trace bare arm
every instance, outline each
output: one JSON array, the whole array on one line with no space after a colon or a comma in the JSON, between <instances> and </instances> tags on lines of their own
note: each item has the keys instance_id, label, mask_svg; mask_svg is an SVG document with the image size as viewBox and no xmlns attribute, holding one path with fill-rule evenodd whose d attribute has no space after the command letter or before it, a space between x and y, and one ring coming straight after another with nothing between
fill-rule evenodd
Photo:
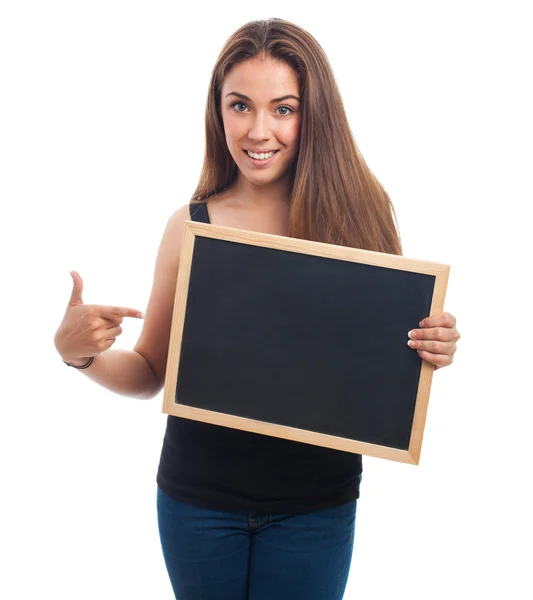
<instances>
[{"instance_id":1,"label":"bare arm","mask_svg":"<svg viewBox=\"0 0 533 600\"><path fill-rule=\"evenodd\" d=\"M174 298L178 272L179 256L185 220L190 219L188 203L170 216L157 255L153 284L141 334L133 350L108 349L122 330L120 326L123 316L135 316L136 312L130 309L132 314L109 314L110 307L91 307L82 304L80 287L79 298L72 298L66 316L55 337L56 347L62 358L73 365L79 366L87 362L88 357L95 356L93 363L87 368L78 371L101 385L118 394L147 399L156 396L164 385Z\"/></svg>"},{"instance_id":2,"label":"bare arm","mask_svg":"<svg viewBox=\"0 0 533 600\"><path fill-rule=\"evenodd\" d=\"M149 399L156 395L158 391L155 375L145 358L134 350L108 349L103 353L96 356L92 364L87 368L78 371L102 386L118 394L141 399ZM87 363L87 359L67 361L77 366Z\"/></svg>"}]
</instances>

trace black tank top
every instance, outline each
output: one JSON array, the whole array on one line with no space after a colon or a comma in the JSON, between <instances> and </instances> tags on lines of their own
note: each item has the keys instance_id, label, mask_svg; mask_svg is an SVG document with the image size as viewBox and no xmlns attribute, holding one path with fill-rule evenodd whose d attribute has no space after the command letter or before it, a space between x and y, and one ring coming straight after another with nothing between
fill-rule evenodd
<instances>
[{"instance_id":1,"label":"black tank top","mask_svg":"<svg viewBox=\"0 0 533 600\"><path fill-rule=\"evenodd\" d=\"M362 459L360 455L196 421L169 415L157 475L157 484L162 491L177 500L212 509L278 514L296 514L341 505L358 498L362 469ZM190 204L190 214L193 221L210 223L206 204Z\"/></svg>"}]
</instances>

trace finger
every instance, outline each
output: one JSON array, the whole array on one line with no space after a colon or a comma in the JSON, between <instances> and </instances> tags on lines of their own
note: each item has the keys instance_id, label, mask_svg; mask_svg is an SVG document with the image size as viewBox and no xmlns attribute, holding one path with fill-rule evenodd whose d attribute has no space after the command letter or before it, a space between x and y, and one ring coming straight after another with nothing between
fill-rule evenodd
<instances>
[{"instance_id":1,"label":"finger","mask_svg":"<svg viewBox=\"0 0 533 600\"><path fill-rule=\"evenodd\" d=\"M71 271L70 274L73 280L73 287L68 305L75 306L83 304L82 296L83 286L83 282L81 276L75 271Z\"/></svg>"},{"instance_id":2,"label":"finger","mask_svg":"<svg viewBox=\"0 0 533 600\"><path fill-rule=\"evenodd\" d=\"M136 309L122 307L100 306L96 306L94 309L97 315L103 318L112 320L124 317L144 318L144 314Z\"/></svg>"},{"instance_id":3,"label":"finger","mask_svg":"<svg viewBox=\"0 0 533 600\"><path fill-rule=\"evenodd\" d=\"M120 318L108 319L105 320L105 324L107 328L110 328L115 327L123 323L123 319L121 316Z\"/></svg>"},{"instance_id":4,"label":"finger","mask_svg":"<svg viewBox=\"0 0 533 600\"><path fill-rule=\"evenodd\" d=\"M421 340L451 341L457 339L458 339L458 333L455 328L439 327L432 327L434 328L414 329L408 332L408 337L412 339Z\"/></svg>"},{"instance_id":5,"label":"finger","mask_svg":"<svg viewBox=\"0 0 533 600\"><path fill-rule=\"evenodd\" d=\"M411 348L415 349L429 352L434 354L453 355L455 351L456 347L454 342L442 342L431 340L409 340L408 344Z\"/></svg>"},{"instance_id":6,"label":"finger","mask_svg":"<svg viewBox=\"0 0 533 600\"><path fill-rule=\"evenodd\" d=\"M114 327L108 328L105 331L105 339L110 340L115 339L122 333L122 329L119 325Z\"/></svg>"},{"instance_id":7,"label":"finger","mask_svg":"<svg viewBox=\"0 0 533 600\"><path fill-rule=\"evenodd\" d=\"M453 358L449 355L435 354L425 351L418 351L419 356L424 360L439 367L448 366L453 362Z\"/></svg>"},{"instance_id":8,"label":"finger","mask_svg":"<svg viewBox=\"0 0 533 600\"><path fill-rule=\"evenodd\" d=\"M420 328L435 327L445 327L452 328L456 326L456 320L454 316L447 312L437 314L424 318L419 324Z\"/></svg>"},{"instance_id":9,"label":"finger","mask_svg":"<svg viewBox=\"0 0 533 600\"><path fill-rule=\"evenodd\" d=\"M96 354L101 354L107 350L115 343L116 340L117 339L113 338L109 340L101 340L97 345L97 350Z\"/></svg>"}]
</instances>

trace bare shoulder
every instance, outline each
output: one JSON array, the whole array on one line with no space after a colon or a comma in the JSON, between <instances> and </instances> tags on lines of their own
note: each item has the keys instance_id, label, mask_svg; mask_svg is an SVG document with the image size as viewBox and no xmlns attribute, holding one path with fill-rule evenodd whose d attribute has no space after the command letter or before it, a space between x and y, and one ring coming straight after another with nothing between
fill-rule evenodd
<instances>
[{"instance_id":1,"label":"bare shoulder","mask_svg":"<svg viewBox=\"0 0 533 600\"><path fill-rule=\"evenodd\" d=\"M172 213L168 219L160 243L156 260L155 273L155 277L173 277L174 271L177 276L177 270L179 262L179 256L184 230L185 221L190 219L190 214L189 203L181 207Z\"/></svg>"},{"instance_id":2,"label":"bare shoulder","mask_svg":"<svg viewBox=\"0 0 533 600\"><path fill-rule=\"evenodd\" d=\"M185 204L171 214L166 224L159 247L156 259L151 293L145 313L143 328L134 350L142 355L148 362L158 381L159 388L163 388L174 300L179 266L179 256L183 236L185 221L190 219L189 204Z\"/></svg>"},{"instance_id":3,"label":"bare shoulder","mask_svg":"<svg viewBox=\"0 0 533 600\"><path fill-rule=\"evenodd\" d=\"M190 220L190 205L187 203L173 212L168 219L165 230L163 235L162 242L166 241L166 237L170 243L176 241L176 237L179 237L179 242L181 242L181 238L183 234L184 226L186 220Z\"/></svg>"}]
</instances>

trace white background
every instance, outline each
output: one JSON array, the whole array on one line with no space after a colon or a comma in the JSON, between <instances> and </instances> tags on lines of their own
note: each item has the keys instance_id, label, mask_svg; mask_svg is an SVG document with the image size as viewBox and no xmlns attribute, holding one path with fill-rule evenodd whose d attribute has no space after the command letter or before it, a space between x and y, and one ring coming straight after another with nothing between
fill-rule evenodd
<instances>
[{"instance_id":1,"label":"white background","mask_svg":"<svg viewBox=\"0 0 533 600\"><path fill-rule=\"evenodd\" d=\"M434 374L420 466L365 457L352 567L345 599L531 598L532 523L531 462L531 242L532 164L531 22L526 16L527 2L350 2L307 3L197 3L118 1L2 2L0 10L0 165L2 287L0 459L1 463L0 596L7 599L52 598L56 600L173 598L159 545L155 503L155 478L165 423L161 395L149 402L114 395L63 364L52 343L71 291L70 269L78 270L85 282L84 302L146 308L158 243L169 215L189 199L197 183L203 158L205 98L212 67L229 34L251 19L279 16L304 27L320 42L332 64L356 140L369 165L388 191L397 211L405 255L452 265L445 308L457 317L461 338L453 365ZM143 323L128 319L115 347L132 349Z\"/></svg>"}]
</instances>

